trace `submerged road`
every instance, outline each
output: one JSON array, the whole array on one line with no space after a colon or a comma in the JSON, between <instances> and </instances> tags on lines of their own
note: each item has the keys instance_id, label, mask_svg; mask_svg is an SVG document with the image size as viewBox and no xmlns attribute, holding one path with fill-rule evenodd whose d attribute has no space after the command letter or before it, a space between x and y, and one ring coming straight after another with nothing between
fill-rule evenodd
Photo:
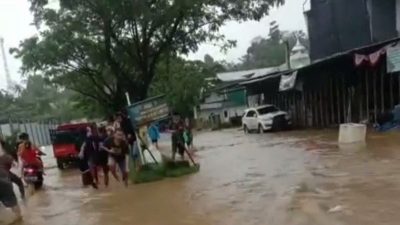
<instances>
[{"instance_id":1,"label":"submerged road","mask_svg":"<svg viewBox=\"0 0 400 225\"><path fill-rule=\"evenodd\" d=\"M201 165L201 172L189 176L140 185L132 185L126 188L121 184L114 182L107 188L101 185L99 190L81 188L80 173L74 170L58 171L52 158L46 157L46 171L45 186L43 190L29 197L27 204L23 207L24 220L20 225L112 225L140 224L145 225L276 225L336 225L347 224L355 225L398 224L400 203L397 198L400 194L400 134L371 134L367 146L354 146L339 148L336 143L336 135L334 131L292 131L288 132L247 135L237 129L203 133L195 136L195 144L198 149L196 156Z\"/></svg>"}]
</instances>

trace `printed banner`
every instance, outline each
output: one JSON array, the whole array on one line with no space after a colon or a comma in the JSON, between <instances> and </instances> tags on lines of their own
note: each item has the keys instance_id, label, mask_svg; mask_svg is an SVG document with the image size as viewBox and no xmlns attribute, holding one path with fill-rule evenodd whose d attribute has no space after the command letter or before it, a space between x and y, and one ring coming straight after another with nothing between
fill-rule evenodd
<instances>
[{"instance_id":1,"label":"printed banner","mask_svg":"<svg viewBox=\"0 0 400 225\"><path fill-rule=\"evenodd\" d=\"M285 91L290 90L294 88L296 84L297 75L297 71L296 71L292 73L287 75L282 75L281 77L279 91Z\"/></svg>"},{"instance_id":2,"label":"printed banner","mask_svg":"<svg viewBox=\"0 0 400 225\"><path fill-rule=\"evenodd\" d=\"M167 118L169 115L169 108L165 100L164 96L157 96L159 97L150 98L140 102L128 106L128 112L131 120L134 125L137 126L148 124L153 122L156 121Z\"/></svg>"}]
</instances>

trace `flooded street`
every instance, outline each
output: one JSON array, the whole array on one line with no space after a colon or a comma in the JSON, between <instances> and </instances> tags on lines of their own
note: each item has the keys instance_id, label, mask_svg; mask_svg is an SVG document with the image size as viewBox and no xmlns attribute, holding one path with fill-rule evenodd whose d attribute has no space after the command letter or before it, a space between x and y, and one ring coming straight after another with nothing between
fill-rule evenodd
<instances>
[{"instance_id":1,"label":"flooded street","mask_svg":"<svg viewBox=\"0 0 400 225\"><path fill-rule=\"evenodd\" d=\"M24 221L20 225L41 225L46 224L69 225L121 225L130 224L153 225L215 225L220 224L243 225L290 225L331 224L336 225L347 224L355 225L398 224L400 203L397 198L400 194L400 134L370 134L367 146L350 146L339 148L336 143L336 132L332 130L320 131L291 131L291 132L245 135L239 129L202 133L195 138L195 144L199 150L196 156L201 165L200 172L189 176L140 185L132 185L125 189L122 184L114 182L108 189L101 185L100 190L82 189L78 171L70 170L59 172L50 156L46 160L45 189L30 197L24 211Z\"/></svg>"}]
</instances>

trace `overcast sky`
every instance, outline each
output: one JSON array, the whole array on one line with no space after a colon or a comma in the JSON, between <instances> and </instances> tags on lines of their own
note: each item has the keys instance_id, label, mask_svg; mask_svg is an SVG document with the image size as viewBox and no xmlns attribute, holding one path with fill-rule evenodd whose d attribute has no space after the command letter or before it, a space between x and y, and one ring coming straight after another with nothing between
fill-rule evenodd
<instances>
[{"instance_id":1,"label":"overcast sky","mask_svg":"<svg viewBox=\"0 0 400 225\"><path fill-rule=\"evenodd\" d=\"M272 19L277 21L281 30L306 30L305 20L303 14L303 2L306 0L287 0L286 4L278 9L274 9L270 12L270 16L267 17L258 22L253 21L239 24L235 22L231 22L225 25L221 31L227 38L237 40L237 47L228 51L226 54L220 52L218 47L209 44L205 44L201 46L198 52L189 55L189 59L203 59L205 54L209 54L218 60L235 61L246 53L252 39L257 36L268 36L269 23ZM27 0L0 0L0 36L5 39L5 45L8 63L12 79L18 83L21 79L19 68L21 64L19 60L15 59L8 53L8 49L12 47L17 47L20 41L26 38L36 34L36 29L31 24L33 18L29 10L29 4ZM0 59L0 89L6 88L5 75L2 56Z\"/></svg>"}]
</instances>

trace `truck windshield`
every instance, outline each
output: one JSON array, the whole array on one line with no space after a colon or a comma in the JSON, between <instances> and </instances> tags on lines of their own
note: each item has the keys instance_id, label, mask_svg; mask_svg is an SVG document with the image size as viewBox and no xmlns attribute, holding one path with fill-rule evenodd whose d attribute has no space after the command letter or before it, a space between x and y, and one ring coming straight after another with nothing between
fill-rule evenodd
<instances>
[{"instance_id":1,"label":"truck windshield","mask_svg":"<svg viewBox=\"0 0 400 225\"><path fill-rule=\"evenodd\" d=\"M280 110L274 106L266 106L268 107L261 108L257 110L258 114L260 115L264 115L266 114L276 112Z\"/></svg>"},{"instance_id":2,"label":"truck windshield","mask_svg":"<svg viewBox=\"0 0 400 225\"><path fill-rule=\"evenodd\" d=\"M53 140L53 144L77 144L77 145L81 144L84 140L84 134L80 133L82 132L64 131L57 131L54 136Z\"/></svg>"}]
</instances>

